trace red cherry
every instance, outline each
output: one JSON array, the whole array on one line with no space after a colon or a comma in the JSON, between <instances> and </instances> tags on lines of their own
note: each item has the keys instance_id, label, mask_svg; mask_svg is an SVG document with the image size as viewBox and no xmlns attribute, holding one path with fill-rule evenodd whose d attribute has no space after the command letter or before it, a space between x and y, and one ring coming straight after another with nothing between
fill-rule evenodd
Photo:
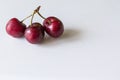
<instances>
[{"instance_id":1,"label":"red cherry","mask_svg":"<svg viewBox=\"0 0 120 80\"><path fill-rule=\"evenodd\" d=\"M58 18L54 17L49 17L45 19L43 23L44 28L48 35L50 35L52 37L56 38L60 37L63 33L64 32L64 28L63 24Z\"/></svg>"},{"instance_id":2,"label":"red cherry","mask_svg":"<svg viewBox=\"0 0 120 80\"><path fill-rule=\"evenodd\" d=\"M44 30L41 24L39 23L31 23L33 24L29 26L25 31L25 37L27 41L33 44L36 44L42 41L44 37Z\"/></svg>"},{"instance_id":3,"label":"red cherry","mask_svg":"<svg viewBox=\"0 0 120 80\"><path fill-rule=\"evenodd\" d=\"M17 38L22 37L24 34L25 28L26 30L26 25L21 22L16 18L12 18L11 21L10 19L6 26L6 32L10 35Z\"/></svg>"}]
</instances>

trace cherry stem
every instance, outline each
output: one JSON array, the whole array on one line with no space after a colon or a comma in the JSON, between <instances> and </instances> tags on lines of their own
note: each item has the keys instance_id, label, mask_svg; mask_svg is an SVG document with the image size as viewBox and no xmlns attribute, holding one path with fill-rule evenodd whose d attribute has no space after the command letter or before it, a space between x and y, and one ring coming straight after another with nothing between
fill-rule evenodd
<instances>
[{"instance_id":1,"label":"cherry stem","mask_svg":"<svg viewBox=\"0 0 120 80\"><path fill-rule=\"evenodd\" d=\"M41 6L38 6L34 11L32 15L31 21L31 25L32 25L33 19L35 14L38 13Z\"/></svg>"},{"instance_id":2,"label":"cherry stem","mask_svg":"<svg viewBox=\"0 0 120 80\"><path fill-rule=\"evenodd\" d=\"M27 19L31 17L32 17L31 20L31 24L32 26L33 19L35 14L37 13L42 19L47 19L41 15L39 11L41 7L42 6L38 6L34 11L33 14L30 15L22 20L21 22L23 22Z\"/></svg>"},{"instance_id":3,"label":"cherry stem","mask_svg":"<svg viewBox=\"0 0 120 80\"><path fill-rule=\"evenodd\" d=\"M32 14L28 16L21 21L21 22L25 22L24 21L32 16Z\"/></svg>"},{"instance_id":4,"label":"cherry stem","mask_svg":"<svg viewBox=\"0 0 120 80\"><path fill-rule=\"evenodd\" d=\"M33 14L37 13L39 11L40 7L41 6L37 7L38 8L34 10L34 13L28 16L22 20L20 21L23 22L27 19L33 16Z\"/></svg>"},{"instance_id":5,"label":"cherry stem","mask_svg":"<svg viewBox=\"0 0 120 80\"><path fill-rule=\"evenodd\" d=\"M34 11L35 13L39 12L41 6L38 6Z\"/></svg>"},{"instance_id":6,"label":"cherry stem","mask_svg":"<svg viewBox=\"0 0 120 80\"><path fill-rule=\"evenodd\" d=\"M32 15L31 22L31 26L33 21L34 15L34 14L37 12L34 11Z\"/></svg>"},{"instance_id":7,"label":"cherry stem","mask_svg":"<svg viewBox=\"0 0 120 80\"><path fill-rule=\"evenodd\" d=\"M42 16L38 11L37 13L41 18L46 19L46 18Z\"/></svg>"},{"instance_id":8,"label":"cherry stem","mask_svg":"<svg viewBox=\"0 0 120 80\"><path fill-rule=\"evenodd\" d=\"M42 16L39 12L39 11L41 7L42 6L38 6L36 10L35 11L41 18L46 19L46 18Z\"/></svg>"},{"instance_id":9,"label":"cherry stem","mask_svg":"<svg viewBox=\"0 0 120 80\"><path fill-rule=\"evenodd\" d=\"M38 15L45 20L46 18L42 16L38 11L37 13ZM47 20L50 25L51 23L51 21L49 20Z\"/></svg>"}]
</instances>

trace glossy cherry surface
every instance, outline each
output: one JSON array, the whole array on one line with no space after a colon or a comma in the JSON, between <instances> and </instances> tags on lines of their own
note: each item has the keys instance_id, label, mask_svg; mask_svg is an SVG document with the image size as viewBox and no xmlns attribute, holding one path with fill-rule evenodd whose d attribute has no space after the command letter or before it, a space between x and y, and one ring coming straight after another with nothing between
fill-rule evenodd
<instances>
[{"instance_id":1,"label":"glossy cherry surface","mask_svg":"<svg viewBox=\"0 0 120 80\"><path fill-rule=\"evenodd\" d=\"M29 26L25 31L25 37L27 41L33 44L39 43L43 40L44 36L44 30L41 24L39 23L31 23L33 24Z\"/></svg>"},{"instance_id":2,"label":"glossy cherry surface","mask_svg":"<svg viewBox=\"0 0 120 80\"><path fill-rule=\"evenodd\" d=\"M49 17L45 19L43 23L44 28L47 34L51 36L52 37L56 38L60 37L63 33L64 32L64 28L63 24L58 18L54 17Z\"/></svg>"},{"instance_id":3,"label":"glossy cherry surface","mask_svg":"<svg viewBox=\"0 0 120 80\"><path fill-rule=\"evenodd\" d=\"M9 20L6 26L6 32L10 35L17 38L22 37L24 34L25 28L26 30L26 25L24 24L16 18L13 18Z\"/></svg>"}]
</instances>

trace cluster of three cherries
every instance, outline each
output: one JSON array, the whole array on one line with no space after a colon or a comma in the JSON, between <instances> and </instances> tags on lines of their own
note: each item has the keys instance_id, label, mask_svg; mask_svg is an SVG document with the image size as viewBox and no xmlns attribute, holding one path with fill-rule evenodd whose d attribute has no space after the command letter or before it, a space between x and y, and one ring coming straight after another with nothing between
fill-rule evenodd
<instances>
[{"instance_id":1,"label":"cluster of three cherries","mask_svg":"<svg viewBox=\"0 0 120 80\"><path fill-rule=\"evenodd\" d=\"M18 38L25 36L26 40L31 43L34 44L40 43L44 38L45 34L45 32L50 36L54 38L58 38L59 37L63 34L64 30L64 27L62 21L57 18L53 16L46 18L43 17L39 12L40 7L41 6L37 7L38 8L34 10L33 14L32 14L21 21L16 18L13 18L9 20L6 26L6 31L9 35L13 37ZM39 22L34 22L33 24L33 18L36 13L42 18L44 19L43 24L42 26ZM26 25L22 22L24 21L28 18L31 17L31 23L27 28Z\"/></svg>"}]
</instances>

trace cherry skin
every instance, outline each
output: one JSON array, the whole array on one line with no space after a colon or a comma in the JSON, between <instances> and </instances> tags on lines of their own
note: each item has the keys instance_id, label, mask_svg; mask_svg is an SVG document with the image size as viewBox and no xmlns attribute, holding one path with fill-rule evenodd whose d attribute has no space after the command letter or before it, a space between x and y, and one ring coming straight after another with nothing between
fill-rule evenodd
<instances>
[{"instance_id":1,"label":"cherry skin","mask_svg":"<svg viewBox=\"0 0 120 80\"><path fill-rule=\"evenodd\" d=\"M49 17L47 18L43 21L43 25L45 30L47 34L54 38L58 38L59 37L63 34L64 30L64 28L63 24L58 18L54 17Z\"/></svg>"},{"instance_id":2,"label":"cherry skin","mask_svg":"<svg viewBox=\"0 0 120 80\"><path fill-rule=\"evenodd\" d=\"M24 32L26 28L26 25L24 24L16 18L13 18L9 20L6 26L6 32L13 37L18 38L22 37L23 35L24 37Z\"/></svg>"},{"instance_id":3,"label":"cherry skin","mask_svg":"<svg viewBox=\"0 0 120 80\"><path fill-rule=\"evenodd\" d=\"M43 26L39 23L35 22L37 23L31 23L33 24L29 26L25 31L25 37L27 41L33 44L35 44L39 43L43 40L44 36L44 31Z\"/></svg>"}]
</instances>

